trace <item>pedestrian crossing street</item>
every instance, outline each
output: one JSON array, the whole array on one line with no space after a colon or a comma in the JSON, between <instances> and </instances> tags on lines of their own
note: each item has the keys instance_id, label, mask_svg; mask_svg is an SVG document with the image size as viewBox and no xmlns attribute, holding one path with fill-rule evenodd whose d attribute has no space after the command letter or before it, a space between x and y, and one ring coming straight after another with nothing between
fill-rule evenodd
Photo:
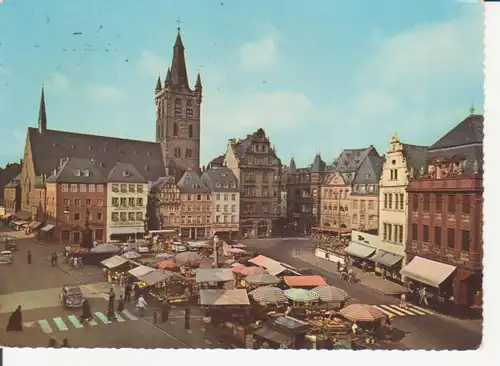
<instances>
[{"instance_id":1,"label":"pedestrian crossing street","mask_svg":"<svg viewBox=\"0 0 500 366\"><path fill-rule=\"evenodd\" d=\"M44 333L49 334L59 331L67 331L70 329L78 329L83 328L86 326L95 327L101 325L106 325L114 322L123 323L123 322L137 320L137 317L127 310L124 310L120 313L115 311L116 320L110 320L103 312L93 312L93 319L85 324L80 323L80 316L73 314L64 317L57 317L50 319L43 319L24 323L24 327L28 328L39 327Z\"/></svg>"},{"instance_id":2,"label":"pedestrian crossing street","mask_svg":"<svg viewBox=\"0 0 500 366\"><path fill-rule=\"evenodd\" d=\"M428 309L423 308L412 304L407 304L406 309L398 305L373 305L371 306L379 310L386 315L395 317L398 316L410 316L431 315L435 315L436 313Z\"/></svg>"}]
</instances>

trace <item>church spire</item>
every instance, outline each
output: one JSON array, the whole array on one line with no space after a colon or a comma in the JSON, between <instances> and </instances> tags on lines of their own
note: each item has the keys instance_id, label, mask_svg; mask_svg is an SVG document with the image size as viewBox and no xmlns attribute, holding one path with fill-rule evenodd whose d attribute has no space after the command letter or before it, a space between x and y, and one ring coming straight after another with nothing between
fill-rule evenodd
<instances>
[{"instance_id":1,"label":"church spire","mask_svg":"<svg viewBox=\"0 0 500 366\"><path fill-rule=\"evenodd\" d=\"M183 89L189 89L188 79L183 45L180 33L180 29L178 27L178 32L176 40L173 49L173 57L171 67L171 83L172 87Z\"/></svg>"},{"instance_id":2,"label":"church spire","mask_svg":"<svg viewBox=\"0 0 500 366\"><path fill-rule=\"evenodd\" d=\"M202 87L201 78L200 73L198 73L195 87L197 89L201 89Z\"/></svg>"},{"instance_id":3,"label":"church spire","mask_svg":"<svg viewBox=\"0 0 500 366\"><path fill-rule=\"evenodd\" d=\"M155 91L160 91L162 89L161 84L161 80L159 74L158 77L156 85Z\"/></svg>"},{"instance_id":4,"label":"church spire","mask_svg":"<svg viewBox=\"0 0 500 366\"><path fill-rule=\"evenodd\" d=\"M166 88L169 88L171 84L171 72L170 67L168 67L167 74L166 73L165 83L164 83Z\"/></svg>"},{"instance_id":5,"label":"church spire","mask_svg":"<svg viewBox=\"0 0 500 366\"><path fill-rule=\"evenodd\" d=\"M40 103L39 110L38 124L39 132L42 133L47 129L47 121L46 110L44 94L44 86L42 85L41 95L41 99Z\"/></svg>"}]
</instances>

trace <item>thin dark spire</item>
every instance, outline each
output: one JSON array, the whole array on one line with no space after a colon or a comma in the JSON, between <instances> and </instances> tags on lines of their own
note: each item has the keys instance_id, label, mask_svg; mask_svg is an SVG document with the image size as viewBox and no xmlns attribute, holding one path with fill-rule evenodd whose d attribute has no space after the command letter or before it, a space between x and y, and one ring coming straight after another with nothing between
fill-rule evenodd
<instances>
[{"instance_id":1,"label":"thin dark spire","mask_svg":"<svg viewBox=\"0 0 500 366\"><path fill-rule=\"evenodd\" d=\"M158 77L155 90L158 91L160 91L162 89L161 85L161 81L160 76L159 74Z\"/></svg>"},{"instance_id":2,"label":"thin dark spire","mask_svg":"<svg viewBox=\"0 0 500 366\"><path fill-rule=\"evenodd\" d=\"M181 37L180 32L178 32L174 47L173 48L173 57L171 67L171 86L176 88L185 89L189 89L189 85L184 52L184 48Z\"/></svg>"},{"instance_id":3,"label":"thin dark spire","mask_svg":"<svg viewBox=\"0 0 500 366\"><path fill-rule=\"evenodd\" d=\"M39 109L39 113L38 122L39 132L41 133L47 129L47 121L46 108L44 94L44 87L42 83L41 97Z\"/></svg>"},{"instance_id":4,"label":"thin dark spire","mask_svg":"<svg viewBox=\"0 0 500 366\"><path fill-rule=\"evenodd\" d=\"M171 84L171 71L169 66L168 68L165 80L165 87L169 87Z\"/></svg>"},{"instance_id":5,"label":"thin dark spire","mask_svg":"<svg viewBox=\"0 0 500 366\"><path fill-rule=\"evenodd\" d=\"M201 77L199 72L197 75L197 78L195 88L202 88Z\"/></svg>"}]
</instances>

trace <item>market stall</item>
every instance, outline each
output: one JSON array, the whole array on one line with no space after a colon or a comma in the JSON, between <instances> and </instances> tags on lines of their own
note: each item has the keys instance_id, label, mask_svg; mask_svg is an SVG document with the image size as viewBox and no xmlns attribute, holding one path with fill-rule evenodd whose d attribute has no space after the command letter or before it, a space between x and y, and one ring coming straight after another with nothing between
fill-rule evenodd
<instances>
[{"instance_id":1,"label":"market stall","mask_svg":"<svg viewBox=\"0 0 500 366\"><path fill-rule=\"evenodd\" d=\"M281 279L273 275L264 273L260 274L250 275L246 277L245 276L245 280L249 285L253 286L266 285L273 285L281 283Z\"/></svg>"},{"instance_id":2,"label":"market stall","mask_svg":"<svg viewBox=\"0 0 500 366\"><path fill-rule=\"evenodd\" d=\"M156 264L156 268L160 269L164 269L172 271L179 271L180 267L177 263L171 260L163 260L157 263Z\"/></svg>"},{"instance_id":3,"label":"market stall","mask_svg":"<svg viewBox=\"0 0 500 366\"><path fill-rule=\"evenodd\" d=\"M270 286L263 286L258 288L248 293L257 303L265 305L270 304L278 304L287 303L288 299L285 295L282 290L276 287Z\"/></svg>"},{"instance_id":4,"label":"market stall","mask_svg":"<svg viewBox=\"0 0 500 366\"><path fill-rule=\"evenodd\" d=\"M257 347L260 348L264 342L268 343L270 349L301 349L306 348L306 339L305 337L310 327L308 323L289 316L280 316L274 320L271 324L265 324L253 332L253 335L257 342Z\"/></svg>"},{"instance_id":5,"label":"market stall","mask_svg":"<svg viewBox=\"0 0 500 366\"><path fill-rule=\"evenodd\" d=\"M204 268L200 268L196 270L196 283L201 285L202 288L212 288L217 287L220 289L234 289L234 275L231 269L224 269L226 268L218 269Z\"/></svg>"},{"instance_id":6,"label":"market stall","mask_svg":"<svg viewBox=\"0 0 500 366\"><path fill-rule=\"evenodd\" d=\"M318 286L311 290L312 292L317 293L321 301L325 303L336 304L338 308L342 308L347 300L350 298L349 294L345 291L337 287L331 286L325 285L327 286Z\"/></svg>"},{"instance_id":7,"label":"market stall","mask_svg":"<svg viewBox=\"0 0 500 366\"><path fill-rule=\"evenodd\" d=\"M128 271L128 273L136 278L139 278L146 275L147 274L154 271L154 268L149 267L141 265L138 266Z\"/></svg>"},{"instance_id":8,"label":"market stall","mask_svg":"<svg viewBox=\"0 0 500 366\"><path fill-rule=\"evenodd\" d=\"M266 270L260 267L256 267L255 266L251 267L246 267L240 270L239 271L240 274L244 276L246 276L260 274L266 273Z\"/></svg>"},{"instance_id":9,"label":"market stall","mask_svg":"<svg viewBox=\"0 0 500 366\"><path fill-rule=\"evenodd\" d=\"M312 276L284 276L283 279L284 284L291 288L313 288L319 286L326 286L328 285L323 277L316 275Z\"/></svg>"},{"instance_id":10,"label":"market stall","mask_svg":"<svg viewBox=\"0 0 500 366\"><path fill-rule=\"evenodd\" d=\"M130 251L123 254L122 255L123 258L128 259L134 260L135 259L141 258L141 254L138 254L140 253L134 251Z\"/></svg>"},{"instance_id":11,"label":"market stall","mask_svg":"<svg viewBox=\"0 0 500 366\"><path fill-rule=\"evenodd\" d=\"M284 293L287 298L292 301L294 306L298 306L306 304L308 305L315 304L319 301L319 295L316 293L309 290L304 289L300 288L293 288L285 290L284 289Z\"/></svg>"},{"instance_id":12,"label":"market stall","mask_svg":"<svg viewBox=\"0 0 500 366\"><path fill-rule=\"evenodd\" d=\"M119 278L122 276L127 275L127 271L130 267L129 261L120 256L116 255L106 259L100 262L107 270L107 280L111 283L115 282L119 282Z\"/></svg>"}]
</instances>

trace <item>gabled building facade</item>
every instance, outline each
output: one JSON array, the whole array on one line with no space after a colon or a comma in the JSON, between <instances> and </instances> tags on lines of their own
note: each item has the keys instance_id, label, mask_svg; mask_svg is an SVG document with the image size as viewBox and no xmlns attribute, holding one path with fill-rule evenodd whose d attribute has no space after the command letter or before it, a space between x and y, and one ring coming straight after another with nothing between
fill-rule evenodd
<instances>
[{"instance_id":1,"label":"gabled building facade","mask_svg":"<svg viewBox=\"0 0 500 366\"><path fill-rule=\"evenodd\" d=\"M408 190L408 238L406 246L407 264L402 273L415 289L426 287L428 292L436 294L436 299L450 300L460 309L468 309L482 306L483 214L483 116L474 114L472 109L471 114L435 143L429 147L426 162L410 179Z\"/></svg>"},{"instance_id":2,"label":"gabled building facade","mask_svg":"<svg viewBox=\"0 0 500 366\"><path fill-rule=\"evenodd\" d=\"M230 139L227 148L223 165L232 171L240 183L240 233L246 237L266 237L281 229L280 227L281 175L282 164L263 129L259 129L242 140Z\"/></svg>"},{"instance_id":3,"label":"gabled building facade","mask_svg":"<svg viewBox=\"0 0 500 366\"><path fill-rule=\"evenodd\" d=\"M216 235L221 238L230 239L236 237L239 233L240 201L240 189L238 180L231 170L225 167L214 167L214 168L203 171L201 177L202 183L209 189L212 199L212 215L211 222L210 237Z\"/></svg>"},{"instance_id":4,"label":"gabled building facade","mask_svg":"<svg viewBox=\"0 0 500 366\"><path fill-rule=\"evenodd\" d=\"M14 215L15 213L20 211L21 207L21 195L20 178L20 173L4 186L4 199L5 215Z\"/></svg>"},{"instance_id":5,"label":"gabled building facade","mask_svg":"<svg viewBox=\"0 0 500 366\"><path fill-rule=\"evenodd\" d=\"M148 197L148 182L137 170L132 164L117 163L110 172L107 178L107 201L109 205L107 212L107 229L106 227L108 241L116 241L125 242L131 238L135 239L142 238L146 229L145 227Z\"/></svg>"},{"instance_id":6,"label":"gabled building facade","mask_svg":"<svg viewBox=\"0 0 500 366\"><path fill-rule=\"evenodd\" d=\"M163 230L172 229L177 230L180 228L181 220L181 194L179 189L173 176L167 176L159 179L151 185L148 210L149 222L149 229L156 230Z\"/></svg>"},{"instance_id":7,"label":"gabled building facade","mask_svg":"<svg viewBox=\"0 0 500 366\"><path fill-rule=\"evenodd\" d=\"M180 226L181 232L182 239L202 239L209 238L211 229L212 219L212 198L209 189L203 183L200 177L196 171L189 168L188 169L177 184L180 192L181 202L180 208L181 222Z\"/></svg>"},{"instance_id":8,"label":"gabled building facade","mask_svg":"<svg viewBox=\"0 0 500 366\"><path fill-rule=\"evenodd\" d=\"M405 262L406 255L405 250L405 245L407 238L408 206L408 197L407 190L410 177L414 177L414 172L418 171L420 166L426 162L427 152L427 147L402 143L396 133L391 139L388 149L386 153L380 180L379 197L379 225L377 247L378 251L377 256L382 259L375 263L377 271L398 281L402 280L400 271Z\"/></svg>"},{"instance_id":9,"label":"gabled building facade","mask_svg":"<svg viewBox=\"0 0 500 366\"><path fill-rule=\"evenodd\" d=\"M292 157L288 168L287 166L285 181L287 196L287 221L294 231L302 233L309 233L313 227L320 225L320 214L321 210L319 210L321 193L321 185L324 179L326 168L326 163L322 160L320 155L317 153L311 166L307 168L296 168L296 163Z\"/></svg>"}]
</instances>

